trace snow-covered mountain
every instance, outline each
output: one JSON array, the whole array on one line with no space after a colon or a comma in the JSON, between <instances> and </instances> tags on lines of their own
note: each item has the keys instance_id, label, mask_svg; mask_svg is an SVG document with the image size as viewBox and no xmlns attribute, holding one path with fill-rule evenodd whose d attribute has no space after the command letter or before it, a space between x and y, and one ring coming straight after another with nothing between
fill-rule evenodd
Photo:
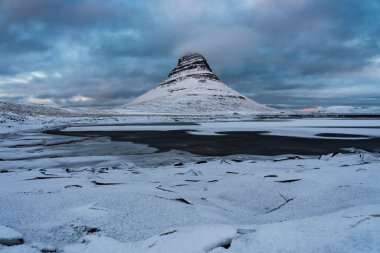
<instances>
[{"instance_id":1,"label":"snow-covered mountain","mask_svg":"<svg viewBox=\"0 0 380 253\"><path fill-rule=\"evenodd\" d=\"M361 106L330 106L326 107L317 107L313 113L330 114L380 114L380 107L376 106L367 106L369 107Z\"/></svg>"},{"instance_id":2,"label":"snow-covered mountain","mask_svg":"<svg viewBox=\"0 0 380 253\"><path fill-rule=\"evenodd\" d=\"M105 110L90 108L60 108L39 104L24 104L5 102L0 102L0 122L4 122L7 120L13 120L18 121L23 120L28 117L37 117L41 116L61 118L64 117L76 117L83 116L81 117L90 116L111 116L116 114L116 112L112 110Z\"/></svg>"},{"instance_id":3,"label":"snow-covered mountain","mask_svg":"<svg viewBox=\"0 0 380 253\"><path fill-rule=\"evenodd\" d=\"M5 102L0 102L0 120L11 119L16 119L14 120L21 119L26 117L43 116L52 116L57 117L70 116L73 114L66 110L58 108L46 106L47 105L27 104L21 104Z\"/></svg>"},{"instance_id":4,"label":"snow-covered mountain","mask_svg":"<svg viewBox=\"0 0 380 253\"><path fill-rule=\"evenodd\" d=\"M218 77L213 73L205 58L201 54L193 53L184 56L179 59L176 67L172 70L167 79L156 87L126 104L117 108L116 111L127 113L158 113L179 114L183 115L188 114L210 114L233 113L272 113L277 112L277 110L255 102L247 97L232 89L220 81Z\"/></svg>"}]
</instances>

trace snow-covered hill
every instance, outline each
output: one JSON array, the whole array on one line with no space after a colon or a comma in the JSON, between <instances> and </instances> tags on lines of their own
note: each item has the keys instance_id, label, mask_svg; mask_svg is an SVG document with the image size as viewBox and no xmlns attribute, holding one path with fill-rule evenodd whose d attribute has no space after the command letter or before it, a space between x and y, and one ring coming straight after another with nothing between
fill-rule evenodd
<instances>
[{"instance_id":1,"label":"snow-covered hill","mask_svg":"<svg viewBox=\"0 0 380 253\"><path fill-rule=\"evenodd\" d=\"M327 107L317 107L314 113L334 114L380 114L380 107L374 106L364 107L366 106L329 106Z\"/></svg>"},{"instance_id":2,"label":"snow-covered hill","mask_svg":"<svg viewBox=\"0 0 380 253\"><path fill-rule=\"evenodd\" d=\"M38 104L24 104L5 102L0 102L0 122L6 120L20 120L24 119L28 117L36 117L43 116L55 118L66 117L104 116L110 116L115 115L116 112L112 110L106 110L90 108L60 108L54 107Z\"/></svg>"},{"instance_id":3,"label":"snow-covered hill","mask_svg":"<svg viewBox=\"0 0 380 253\"><path fill-rule=\"evenodd\" d=\"M183 115L188 114L212 114L235 113L275 113L277 110L255 102L224 84L219 79L212 71L205 58L199 54L194 53L185 55L179 59L178 64L171 72L166 80L153 89L122 106L116 108L117 111L127 113L160 113L179 114Z\"/></svg>"},{"instance_id":4,"label":"snow-covered hill","mask_svg":"<svg viewBox=\"0 0 380 253\"><path fill-rule=\"evenodd\" d=\"M0 119L18 119L27 117L44 116L53 116L55 117L70 116L73 114L66 110L62 109L43 105L31 104L21 104L5 102L0 102Z\"/></svg>"}]
</instances>

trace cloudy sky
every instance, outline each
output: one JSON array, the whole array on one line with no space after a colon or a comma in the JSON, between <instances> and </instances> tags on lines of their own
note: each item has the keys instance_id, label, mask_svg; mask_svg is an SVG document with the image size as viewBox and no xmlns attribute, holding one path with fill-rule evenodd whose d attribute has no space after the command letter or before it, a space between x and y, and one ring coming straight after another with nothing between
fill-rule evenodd
<instances>
[{"instance_id":1,"label":"cloudy sky","mask_svg":"<svg viewBox=\"0 0 380 253\"><path fill-rule=\"evenodd\" d=\"M150 89L165 79L181 55L187 52L199 52L205 56L216 74L228 85L259 102L278 106L303 107L326 105L380 105L380 1L376 0L217 0L52 0L0 0L0 101L47 103L59 106L86 106L111 107L120 105Z\"/></svg>"}]
</instances>

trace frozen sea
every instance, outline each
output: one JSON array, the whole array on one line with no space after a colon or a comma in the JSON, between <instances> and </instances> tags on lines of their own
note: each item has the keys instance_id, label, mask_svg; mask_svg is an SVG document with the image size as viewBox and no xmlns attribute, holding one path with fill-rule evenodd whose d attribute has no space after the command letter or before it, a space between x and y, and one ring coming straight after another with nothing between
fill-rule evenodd
<instances>
[{"instance_id":1,"label":"frozen sea","mask_svg":"<svg viewBox=\"0 0 380 253\"><path fill-rule=\"evenodd\" d=\"M83 119L6 124L1 124L0 159L0 242L10 228L23 236L25 244L14 246L0 246L0 252L92 252L380 252L380 119L326 119L302 119L210 122L175 122L171 120L140 120L118 119L91 120Z\"/></svg>"}]
</instances>

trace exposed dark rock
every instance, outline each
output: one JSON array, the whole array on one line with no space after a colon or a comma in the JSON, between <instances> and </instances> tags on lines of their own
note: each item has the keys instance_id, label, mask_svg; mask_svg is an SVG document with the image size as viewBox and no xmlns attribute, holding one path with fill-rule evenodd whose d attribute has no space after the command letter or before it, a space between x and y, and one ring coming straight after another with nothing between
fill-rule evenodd
<instances>
[{"instance_id":1,"label":"exposed dark rock","mask_svg":"<svg viewBox=\"0 0 380 253\"><path fill-rule=\"evenodd\" d=\"M193 205L185 199L181 197L173 199L160 196L155 195L154 197L161 199L173 201L177 201L188 205Z\"/></svg>"},{"instance_id":2,"label":"exposed dark rock","mask_svg":"<svg viewBox=\"0 0 380 253\"><path fill-rule=\"evenodd\" d=\"M202 180L192 179L188 179L184 181L191 182L198 182Z\"/></svg>"},{"instance_id":3,"label":"exposed dark rock","mask_svg":"<svg viewBox=\"0 0 380 253\"><path fill-rule=\"evenodd\" d=\"M52 179L65 178L67 177L53 176L38 176L33 178L27 179L25 180L37 180Z\"/></svg>"},{"instance_id":4,"label":"exposed dark rock","mask_svg":"<svg viewBox=\"0 0 380 253\"><path fill-rule=\"evenodd\" d=\"M0 245L10 246L19 245L24 243L24 240L22 238L18 239L6 239L0 238Z\"/></svg>"},{"instance_id":5,"label":"exposed dark rock","mask_svg":"<svg viewBox=\"0 0 380 253\"><path fill-rule=\"evenodd\" d=\"M96 227L92 227L83 225L71 225L75 232L77 232L79 234L92 234L98 232L102 231L100 229Z\"/></svg>"},{"instance_id":6,"label":"exposed dark rock","mask_svg":"<svg viewBox=\"0 0 380 253\"><path fill-rule=\"evenodd\" d=\"M275 177L279 177L276 175L267 175L263 177L265 178L272 177L270 178Z\"/></svg>"},{"instance_id":7,"label":"exposed dark rock","mask_svg":"<svg viewBox=\"0 0 380 253\"><path fill-rule=\"evenodd\" d=\"M160 234L160 236L163 236L175 233L176 231L177 233L177 230L173 230L171 231L165 232Z\"/></svg>"},{"instance_id":8,"label":"exposed dark rock","mask_svg":"<svg viewBox=\"0 0 380 253\"><path fill-rule=\"evenodd\" d=\"M42 252L40 253L56 253L57 251L57 249L53 247L47 246L43 246L45 247L38 249Z\"/></svg>"},{"instance_id":9,"label":"exposed dark rock","mask_svg":"<svg viewBox=\"0 0 380 253\"><path fill-rule=\"evenodd\" d=\"M6 231L2 231L1 235L0 233L0 247L1 249L1 245L10 246L17 245L25 243L24 242L23 236L17 231L12 228L4 226L0 226L0 229Z\"/></svg>"},{"instance_id":10,"label":"exposed dark rock","mask_svg":"<svg viewBox=\"0 0 380 253\"><path fill-rule=\"evenodd\" d=\"M315 136L323 137L338 138L370 138L370 136L365 135L349 134L333 133L317 133L319 134L315 134Z\"/></svg>"},{"instance_id":11,"label":"exposed dark rock","mask_svg":"<svg viewBox=\"0 0 380 253\"><path fill-rule=\"evenodd\" d=\"M183 198L177 198L174 200L181 202L185 204L192 205L192 204L185 199Z\"/></svg>"},{"instance_id":12,"label":"exposed dark rock","mask_svg":"<svg viewBox=\"0 0 380 253\"><path fill-rule=\"evenodd\" d=\"M231 246L233 238L227 238L226 240L222 241L214 246L215 247L213 247L209 250L211 251L215 249L220 248L229 249Z\"/></svg>"},{"instance_id":13,"label":"exposed dark rock","mask_svg":"<svg viewBox=\"0 0 380 253\"><path fill-rule=\"evenodd\" d=\"M63 188L82 188L82 186L80 185L75 184L73 185L67 185Z\"/></svg>"},{"instance_id":14,"label":"exposed dark rock","mask_svg":"<svg viewBox=\"0 0 380 253\"><path fill-rule=\"evenodd\" d=\"M123 183L116 183L108 182L104 182L92 181L90 181L96 185L119 185Z\"/></svg>"},{"instance_id":15,"label":"exposed dark rock","mask_svg":"<svg viewBox=\"0 0 380 253\"><path fill-rule=\"evenodd\" d=\"M229 249L231 246L231 242L227 242L229 243L226 243L220 246L223 247L225 249Z\"/></svg>"},{"instance_id":16,"label":"exposed dark rock","mask_svg":"<svg viewBox=\"0 0 380 253\"><path fill-rule=\"evenodd\" d=\"M289 183L299 181L302 179L290 179L288 180L284 180L276 181L274 182L285 183Z\"/></svg>"},{"instance_id":17,"label":"exposed dark rock","mask_svg":"<svg viewBox=\"0 0 380 253\"><path fill-rule=\"evenodd\" d=\"M200 81L209 79L210 80L220 80L213 72L206 60L202 55L195 53L191 53L193 54L188 54L180 58L177 65L171 72L168 76L169 80L159 85L170 85L170 83L181 81L187 78L192 77L200 80ZM202 72L203 70L205 73L194 74L194 70ZM178 78L174 77L178 76ZM189 74L186 73L189 72Z\"/></svg>"}]
</instances>

